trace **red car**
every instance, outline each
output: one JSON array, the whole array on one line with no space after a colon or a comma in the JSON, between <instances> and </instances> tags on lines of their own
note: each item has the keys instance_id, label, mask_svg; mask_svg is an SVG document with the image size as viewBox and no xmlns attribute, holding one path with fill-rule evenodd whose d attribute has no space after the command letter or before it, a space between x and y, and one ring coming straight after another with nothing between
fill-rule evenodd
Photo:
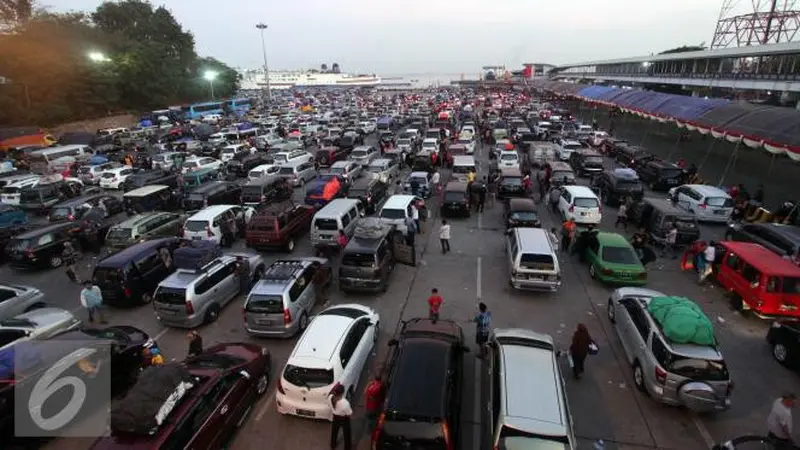
<instances>
[{"instance_id":1,"label":"red car","mask_svg":"<svg viewBox=\"0 0 800 450\"><path fill-rule=\"evenodd\" d=\"M223 448L259 397L266 392L271 371L270 353L263 347L247 343L225 343L209 348L200 355L188 359L182 363L161 365L146 369L124 399L111 407L111 435L98 439L90 449L96 450L118 450L125 449L148 450L176 449L215 450ZM158 419L159 410L169 411L165 417ZM167 399L178 399L173 406L167 406Z\"/></svg>"}]
</instances>

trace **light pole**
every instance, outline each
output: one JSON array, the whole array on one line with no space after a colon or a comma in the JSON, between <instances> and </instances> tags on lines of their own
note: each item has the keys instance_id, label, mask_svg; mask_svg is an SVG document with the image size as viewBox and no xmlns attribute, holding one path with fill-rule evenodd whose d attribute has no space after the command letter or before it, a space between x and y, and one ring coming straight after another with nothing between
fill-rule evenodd
<instances>
[{"instance_id":1,"label":"light pole","mask_svg":"<svg viewBox=\"0 0 800 450\"><path fill-rule=\"evenodd\" d=\"M265 44L264 31L269 27L263 23L257 23L256 28L260 30L263 56L264 61L264 65L265 81L266 89L267 103L270 104L271 102L271 94L269 78L267 58L266 48Z\"/></svg>"},{"instance_id":2,"label":"light pole","mask_svg":"<svg viewBox=\"0 0 800 450\"><path fill-rule=\"evenodd\" d=\"M211 70L207 70L203 75L204 79L208 81L210 86L211 100L214 101L214 88L213 83L218 74L217 73L217 72Z\"/></svg>"}]
</instances>

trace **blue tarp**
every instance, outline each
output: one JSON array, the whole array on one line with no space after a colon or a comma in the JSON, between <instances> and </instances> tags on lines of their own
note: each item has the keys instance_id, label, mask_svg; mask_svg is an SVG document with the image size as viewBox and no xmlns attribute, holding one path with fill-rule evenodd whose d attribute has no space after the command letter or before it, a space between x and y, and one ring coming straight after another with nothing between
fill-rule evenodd
<instances>
[{"instance_id":1,"label":"blue tarp","mask_svg":"<svg viewBox=\"0 0 800 450\"><path fill-rule=\"evenodd\" d=\"M599 86L591 86L583 89L579 91L577 95L588 98L595 99L600 95L613 91L617 90L616 88L604 86Z\"/></svg>"},{"instance_id":2,"label":"blue tarp","mask_svg":"<svg viewBox=\"0 0 800 450\"><path fill-rule=\"evenodd\" d=\"M707 112L714 109L729 103L729 101L724 99L707 99L696 97L690 97L670 95L667 101L656 109L654 113L664 116L687 121L693 121Z\"/></svg>"}]
</instances>

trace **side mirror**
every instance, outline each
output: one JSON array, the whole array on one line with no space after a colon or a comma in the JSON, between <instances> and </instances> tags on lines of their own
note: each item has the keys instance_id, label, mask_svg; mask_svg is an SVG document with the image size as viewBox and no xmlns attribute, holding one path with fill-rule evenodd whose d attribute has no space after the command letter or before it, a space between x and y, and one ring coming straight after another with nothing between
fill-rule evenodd
<instances>
[{"instance_id":1,"label":"side mirror","mask_svg":"<svg viewBox=\"0 0 800 450\"><path fill-rule=\"evenodd\" d=\"M387 345L390 347L394 347L398 345L398 340L396 339L392 339L388 341Z\"/></svg>"},{"instance_id":2,"label":"side mirror","mask_svg":"<svg viewBox=\"0 0 800 450\"><path fill-rule=\"evenodd\" d=\"M242 377L249 380L251 377L251 375L245 370L241 370L239 373Z\"/></svg>"}]
</instances>

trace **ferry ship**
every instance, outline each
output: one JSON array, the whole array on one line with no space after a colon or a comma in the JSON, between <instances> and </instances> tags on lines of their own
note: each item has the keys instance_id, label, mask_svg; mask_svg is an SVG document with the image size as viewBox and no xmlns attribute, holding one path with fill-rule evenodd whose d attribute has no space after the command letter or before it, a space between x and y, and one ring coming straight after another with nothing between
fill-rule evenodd
<instances>
[{"instance_id":1,"label":"ferry ship","mask_svg":"<svg viewBox=\"0 0 800 450\"><path fill-rule=\"evenodd\" d=\"M283 89L313 87L364 87L377 86L381 84L381 78L374 74L351 74L339 72L338 65L334 64L333 70L326 70L325 66L320 70L294 71L269 71L269 78L270 89ZM264 73L263 69L241 71L242 78L241 85L241 90L262 90L266 88Z\"/></svg>"}]
</instances>

